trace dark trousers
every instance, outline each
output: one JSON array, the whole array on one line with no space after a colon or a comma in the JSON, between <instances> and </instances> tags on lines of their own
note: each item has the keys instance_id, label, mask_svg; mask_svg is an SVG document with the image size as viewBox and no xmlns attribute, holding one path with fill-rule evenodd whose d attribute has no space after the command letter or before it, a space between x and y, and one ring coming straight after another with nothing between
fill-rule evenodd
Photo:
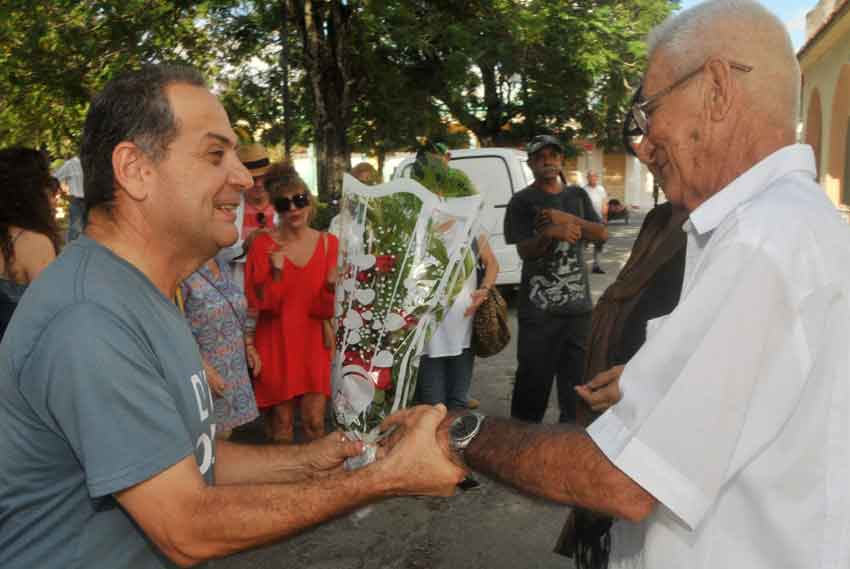
<instances>
[{"instance_id":1,"label":"dark trousers","mask_svg":"<svg viewBox=\"0 0 850 569\"><path fill-rule=\"evenodd\" d=\"M573 387L582 383L587 341L590 329L591 313L573 316L557 316L548 314L533 308L529 314L519 314L518 355L518 364L511 404L511 417L528 422L541 422L545 413L554 378L557 378L557 389L560 412L559 422L571 422L575 421L576 396Z\"/></svg>"}]
</instances>

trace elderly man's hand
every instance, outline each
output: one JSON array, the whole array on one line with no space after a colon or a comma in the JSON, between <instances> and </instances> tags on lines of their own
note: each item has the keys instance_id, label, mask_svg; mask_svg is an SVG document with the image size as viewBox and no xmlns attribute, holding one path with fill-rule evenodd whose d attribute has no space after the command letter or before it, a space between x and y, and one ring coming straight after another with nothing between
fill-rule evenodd
<instances>
[{"instance_id":1,"label":"elderly man's hand","mask_svg":"<svg viewBox=\"0 0 850 569\"><path fill-rule=\"evenodd\" d=\"M467 474L466 469L460 465L454 452L449 449L447 433L440 426L446 416L446 408L442 404L435 406L422 405L398 412L387 418L381 426L382 431L396 426L395 432L382 442L386 453L385 458L379 461L376 465L385 469L392 481L389 491L400 495L422 495L449 496L453 494L457 485Z\"/></svg>"},{"instance_id":2,"label":"elderly man's hand","mask_svg":"<svg viewBox=\"0 0 850 569\"><path fill-rule=\"evenodd\" d=\"M624 369L624 365L616 366L598 374L590 381L584 384L575 387L576 392L588 405L594 412L601 413L621 400L622 394L619 385L619 379Z\"/></svg>"}]
</instances>

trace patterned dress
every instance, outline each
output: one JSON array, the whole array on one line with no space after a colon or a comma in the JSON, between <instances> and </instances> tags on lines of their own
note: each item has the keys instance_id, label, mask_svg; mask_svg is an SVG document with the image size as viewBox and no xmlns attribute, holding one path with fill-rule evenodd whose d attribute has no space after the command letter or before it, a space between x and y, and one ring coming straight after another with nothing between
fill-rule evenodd
<instances>
[{"instance_id":1,"label":"patterned dress","mask_svg":"<svg viewBox=\"0 0 850 569\"><path fill-rule=\"evenodd\" d=\"M181 283L186 317L206 362L215 368L225 381L226 387L224 397L214 397L215 418L219 429L228 430L252 421L259 415L248 370L244 344L244 324L247 317L245 296L232 278L230 267L224 260L217 257L215 261L221 274L216 278L205 264Z\"/></svg>"}]
</instances>

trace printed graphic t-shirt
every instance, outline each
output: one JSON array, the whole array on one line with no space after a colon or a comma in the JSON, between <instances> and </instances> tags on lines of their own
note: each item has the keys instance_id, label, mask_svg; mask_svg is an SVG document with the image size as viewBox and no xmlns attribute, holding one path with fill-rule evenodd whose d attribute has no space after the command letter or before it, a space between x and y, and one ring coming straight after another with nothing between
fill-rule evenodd
<instances>
[{"instance_id":1,"label":"printed graphic t-shirt","mask_svg":"<svg viewBox=\"0 0 850 569\"><path fill-rule=\"evenodd\" d=\"M591 308L587 270L583 261L582 242L571 244L567 242L555 241L546 255L538 259L524 261L521 280L519 309L520 315L541 311L552 314L572 313L577 314L589 312ZM559 194L549 194L532 185L514 195L509 202L504 223L504 234L507 243L518 243L537 236L533 223L538 212L544 209L557 209L595 223L601 222L586 192L578 186L565 186Z\"/></svg>"},{"instance_id":2,"label":"printed graphic t-shirt","mask_svg":"<svg viewBox=\"0 0 850 569\"><path fill-rule=\"evenodd\" d=\"M5 569L150 568L173 567L113 498L113 494L145 481L192 454L204 479L212 485L215 456L212 401L195 341L181 313L140 271L84 235L67 247L26 291L0 346L0 493L0 566Z\"/></svg>"}]
</instances>

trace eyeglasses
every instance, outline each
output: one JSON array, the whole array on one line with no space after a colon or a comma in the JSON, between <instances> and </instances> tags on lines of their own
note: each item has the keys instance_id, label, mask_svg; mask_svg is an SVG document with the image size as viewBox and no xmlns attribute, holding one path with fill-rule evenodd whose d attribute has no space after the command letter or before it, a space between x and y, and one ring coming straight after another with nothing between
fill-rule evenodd
<instances>
[{"instance_id":1,"label":"eyeglasses","mask_svg":"<svg viewBox=\"0 0 850 569\"><path fill-rule=\"evenodd\" d=\"M637 90L631 100L623 125L623 142L626 149L630 154L636 156L635 148L642 140L643 136L648 136L650 127L650 116L658 107L661 99L705 70L705 63L703 65L692 71L670 85L651 96L642 100L642 84ZM753 70L752 66L740 63L728 61L730 68L747 73Z\"/></svg>"},{"instance_id":2,"label":"eyeglasses","mask_svg":"<svg viewBox=\"0 0 850 569\"><path fill-rule=\"evenodd\" d=\"M307 192L303 192L290 197L292 198L279 196L275 198L273 203L276 210L280 212L288 212L293 207L300 210L310 205L310 200Z\"/></svg>"}]
</instances>

